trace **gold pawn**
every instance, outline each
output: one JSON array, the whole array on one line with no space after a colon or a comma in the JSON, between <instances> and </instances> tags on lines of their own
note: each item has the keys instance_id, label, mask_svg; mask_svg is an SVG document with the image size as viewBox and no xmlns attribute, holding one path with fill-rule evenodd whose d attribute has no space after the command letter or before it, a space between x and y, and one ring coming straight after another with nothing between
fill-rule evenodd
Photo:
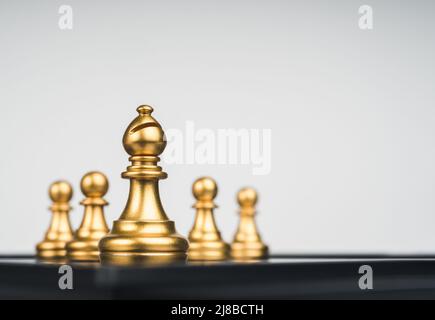
<instances>
[{"instance_id":1,"label":"gold pawn","mask_svg":"<svg viewBox=\"0 0 435 320\"><path fill-rule=\"evenodd\" d=\"M43 240L36 245L37 257L44 260L63 260L66 256L66 243L73 239L73 233L69 218L69 213L72 208L70 207L69 202L72 198L73 190L70 184L65 181L57 181L49 186L49 195L53 203L50 209L52 212L52 216L49 228L48 229Z\"/></svg>"},{"instance_id":2,"label":"gold pawn","mask_svg":"<svg viewBox=\"0 0 435 320\"><path fill-rule=\"evenodd\" d=\"M109 231L104 215L104 206L108 205L107 201L102 198L107 193L109 185L107 178L103 173L94 171L84 175L81 181L81 191L86 197L81 203L84 207L84 215L79 229L75 232L73 240L66 245L68 259L79 261L99 261L99 254L98 243L101 238L106 235Z\"/></svg>"},{"instance_id":3,"label":"gold pawn","mask_svg":"<svg viewBox=\"0 0 435 320\"><path fill-rule=\"evenodd\" d=\"M240 206L240 220L238 228L231 246L231 254L234 259L239 260L262 259L267 257L268 253L268 247L263 242L257 229L255 218L256 210L254 209L258 199L257 192L252 188L243 188L238 192L237 199Z\"/></svg>"},{"instance_id":4,"label":"gold pawn","mask_svg":"<svg viewBox=\"0 0 435 320\"><path fill-rule=\"evenodd\" d=\"M225 260L229 257L230 249L228 244L223 241L220 233L216 225L213 210L218 207L214 202L218 189L216 182L211 178L207 177L203 177L196 180L193 185L192 190L193 194L197 201L193 206L196 210L196 215L194 224L189 234L189 242L190 244L188 254L189 260L216 261Z\"/></svg>"},{"instance_id":5,"label":"gold pawn","mask_svg":"<svg viewBox=\"0 0 435 320\"><path fill-rule=\"evenodd\" d=\"M168 176L157 163L161 159L157 157L163 152L166 146L166 139L162 127L151 115L153 108L144 104L137 108L138 115L130 124L123 135L123 145L130 158L132 165L128 167L126 172L122 172L122 177L130 180L130 189L128 199L124 210L120 218L113 223L113 227L110 233L101 239L99 245L101 263L124 265L139 264L167 263L178 261L185 261L187 257L188 241L176 232L175 225L167 216L164 210L159 196L158 181Z\"/></svg>"}]
</instances>

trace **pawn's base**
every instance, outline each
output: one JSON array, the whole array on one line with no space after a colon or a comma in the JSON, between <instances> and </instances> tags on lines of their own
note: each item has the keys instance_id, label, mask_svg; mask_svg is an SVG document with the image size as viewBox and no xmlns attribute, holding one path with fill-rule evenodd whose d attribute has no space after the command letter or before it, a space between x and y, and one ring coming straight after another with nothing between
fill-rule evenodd
<instances>
[{"instance_id":1,"label":"pawn's base","mask_svg":"<svg viewBox=\"0 0 435 320\"><path fill-rule=\"evenodd\" d=\"M69 260L66 258L65 257L61 258L45 258L37 257L37 262L41 264L52 265L60 265L67 264Z\"/></svg>"},{"instance_id":2,"label":"pawn's base","mask_svg":"<svg viewBox=\"0 0 435 320\"><path fill-rule=\"evenodd\" d=\"M266 259L268 256L268 247L262 243L246 243L236 242L231 245L231 257L235 260L257 260Z\"/></svg>"},{"instance_id":3,"label":"pawn's base","mask_svg":"<svg viewBox=\"0 0 435 320\"><path fill-rule=\"evenodd\" d=\"M65 259L67 254L66 247L66 242L64 241L53 241L47 240L41 242L37 244L36 248L37 254L37 258L43 260L51 260L56 261L60 260Z\"/></svg>"},{"instance_id":4,"label":"pawn's base","mask_svg":"<svg viewBox=\"0 0 435 320\"><path fill-rule=\"evenodd\" d=\"M201 241L202 242L190 242L188 253L188 261L222 261L226 260L230 258L230 246L226 243L222 241L205 242Z\"/></svg>"},{"instance_id":5,"label":"pawn's base","mask_svg":"<svg viewBox=\"0 0 435 320\"><path fill-rule=\"evenodd\" d=\"M98 240L76 240L69 242L66 246L68 259L74 261L95 261L93 262L99 261L99 257Z\"/></svg>"}]
</instances>

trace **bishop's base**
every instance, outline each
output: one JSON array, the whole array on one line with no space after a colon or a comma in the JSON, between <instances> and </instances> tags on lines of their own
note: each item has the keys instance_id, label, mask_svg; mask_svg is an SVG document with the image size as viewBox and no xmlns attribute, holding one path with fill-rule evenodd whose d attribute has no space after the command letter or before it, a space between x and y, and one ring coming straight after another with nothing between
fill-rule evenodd
<instances>
[{"instance_id":1,"label":"bishop's base","mask_svg":"<svg viewBox=\"0 0 435 320\"><path fill-rule=\"evenodd\" d=\"M95 261L93 262L99 261L99 257L98 240L75 240L68 243L66 247L67 249L67 256L69 260L76 261Z\"/></svg>"},{"instance_id":2,"label":"bishop's base","mask_svg":"<svg viewBox=\"0 0 435 320\"><path fill-rule=\"evenodd\" d=\"M163 264L182 261L186 261L187 255L186 253L189 245L187 240L176 232L173 221L166 220L148 221L137 221L120 219L114 222L112 232L101 239L99 243L100 259L102 263L123 265L140 264Z\"/></svg>"},{"instance_id":3,"label":"bishop's base","mask_svg":"<svg viewBox=\"0 0 435 320\"><path fill-rule=\"evenodd\" d=\"M106 265L129 266L146 266L168 264L179 263L181 264L187 262L187 254L183 252L156 252L150 253L128 252L107 252L100 254L100 260L101 264Z\"/></svg>"}]
</instances>

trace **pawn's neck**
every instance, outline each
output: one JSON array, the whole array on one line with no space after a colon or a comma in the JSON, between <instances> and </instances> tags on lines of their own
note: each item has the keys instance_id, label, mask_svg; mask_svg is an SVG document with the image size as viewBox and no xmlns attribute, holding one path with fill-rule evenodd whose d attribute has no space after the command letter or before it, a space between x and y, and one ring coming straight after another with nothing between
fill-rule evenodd
<instances>
[{"instance_id":1,"label":"pawn's neck","mask_svg":"<svg viewBox=\"0 0 435 320\"><path fill-rule=\"evenodd\" d=\"M205 202L199 201L192 207L196 208L196 215L194 224L192 229L189 235L189 239L193 241L196 240L205 240L214 241L222 239L219 231L218 231L214 217L214 210L217 206L212 202Z\"/></svg>"},{"instance_id":2,"label":"pawn's neck","mask_svg":"<svg viewBox=\"0 0 435 320\"><path fill-rule=\"evenodd\" d=\"M240 220L237 232L236 233L235 240L241 242L261 242L261 238L259 234L255 220L255 208L251 207L242 207L240 210Z\"/></svg>"},{"instance_id":3,"label":"pawn's neck","mask_svg":"<svg viewBox=\"0 0 435 320\"><path fill-rule=\"evenodd\" d=\"M52 216L49 229L47 230L46 237L47 240L56 241L56 240L63 241L68 241L72 239L73 233L69 218L69 212L71 208L67 203L54 203L51 208L50 208L52 212Z\"/></svg>"},{"instance_id":4,"label":"pawn's neck","mask_svg":"<svg viewBox=\"0 0 435 320\"><path fill-rule=\"evenodd\" d=\"M84 206L84 214L82 222L79 228L76 233L77 237L82 238L95 237L99 239L109 231L104 215L104 206L107 205L107 202L101 198L87 198L80 203Z\"/></svg>"}]
</instances>

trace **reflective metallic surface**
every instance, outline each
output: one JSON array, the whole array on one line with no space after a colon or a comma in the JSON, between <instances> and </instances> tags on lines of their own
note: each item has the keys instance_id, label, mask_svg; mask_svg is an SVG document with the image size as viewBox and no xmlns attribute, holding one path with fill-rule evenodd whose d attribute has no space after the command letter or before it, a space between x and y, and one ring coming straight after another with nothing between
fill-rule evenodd
<instances>
[{"instance_id":1,"label":"reflective metallic surface","mask_svg":"<svg viewBox=\"0 0 435 320\"><path fill-rule=\"evenodd\" d=\"M258 232L255 220L255 213L256 215L255 206L258 199L257 192L251 188L244 188L239 191L237 198L240 208L240 220L238 228L231 246L231 254L233 258L237 260L254 259L261 259L267 257L268 253L268 247L263 242Z\"/></svg>"},{"instance_id":2,"label":"reflective metallic surface","mask_svg":"<svg viewBox=\"0 0 435 320\"><path fill-rule=\"evenodd\" d=\"M189 261L201 260L208 261L206 260L214 261L225 260L229 258L229 245L223 241L220 233L217 228L214 216L214 209L217 207L214 202L218 189L216 182L212 178L206 177L202 177L195 181L192 188L193 194L197 201L193 206L196 210L196 215L193 227L189 235L189 239L190 245L188 253L188 257Z\"/></svg>"},{"instance_id":3,"label":"reflective metallic surface","mask_svg":"<svg viewBox=\"0 0 435 320\"><path fill-rule=\"evenodd\" d=\"M66 255L66 243L72 240L73 234L69 218L69 213L71 209L69 202L71 200L73 192L71 185L65 181L57 181L52 184L49 189L49 196L53 202L50 208L52 215L50 225L42 242L38 243L36 249L38 258L48 260L56 260L65 259Z\"/></svg>"},{"instance_id":4,"label":"reflective metallic surface","mask_svg":"<svg viewBox=\"0 0 435 320\"><path fill-rule=\"evenodd\" d=\"M106 235L109 231L104 215L104 207L108 204L102 197L107 193L109 185L107 178L103 173L94 171L84 175L81 181L81 189L86 198L81 203L84 207L84 215L80 227L74 234L74 239L66 245L68 259L80 261L99 261L99 254L98 243L101 238Z\"/></svg>"},{"instance_id":5,"label":"reflective metallic surface","mask_svg":"<svg viewBox=\"0 0 435 320\"><path fill-rule=\"evenodd\" d=\"M122 173L122 177L130 180L130 187L129 196L124 210L118 220L114 221L112 230L108 235L102 238L99 244L101 263L124 265L139 264L153 264L168 263L178 261L185 261L187 257L188 241L177 233L174 222L168 218L162 206L159 194L158 181L168 176L157 163L161 159L157 157L163 152L166 146L166 140L163 130L160 125L151 115L153 108L145 104L137 108L138 115L131 123L126 130L123 139L124 148L130 156L131 165Z\"/></svg>"}]
</instances>

